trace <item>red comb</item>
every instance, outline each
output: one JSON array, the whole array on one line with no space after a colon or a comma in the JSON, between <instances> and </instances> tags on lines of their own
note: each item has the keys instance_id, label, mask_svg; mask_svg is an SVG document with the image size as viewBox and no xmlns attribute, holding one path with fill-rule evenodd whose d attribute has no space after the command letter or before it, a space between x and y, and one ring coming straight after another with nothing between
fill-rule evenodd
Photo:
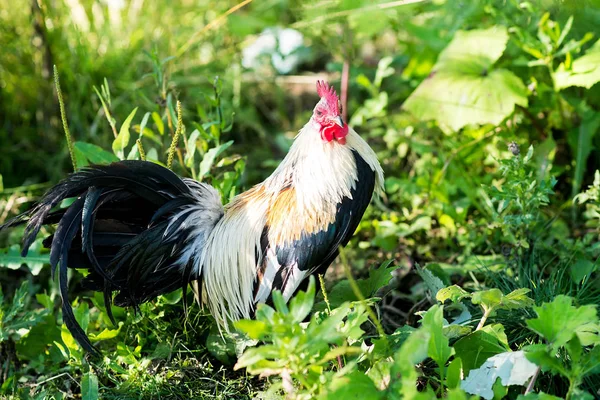
<instances>
[{"instance_id":1,"label":"red comb","mask_svg":"<svg viewBox=\"0 0 600 400\"><path fill-rule=\"evenodd\" d=\"M338 103L339 101L337 94L334 88L324 81L317 81L316 85L317 89L317 93L320 97L325 99L331 108L337 113L339 113Z\"/></svg>"}]
</instances>

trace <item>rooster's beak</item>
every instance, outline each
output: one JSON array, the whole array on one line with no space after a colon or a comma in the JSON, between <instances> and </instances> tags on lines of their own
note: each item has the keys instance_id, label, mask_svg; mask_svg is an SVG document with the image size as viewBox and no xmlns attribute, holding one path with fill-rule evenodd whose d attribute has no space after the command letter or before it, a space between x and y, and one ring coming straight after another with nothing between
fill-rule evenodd
<instances>
[{"instance_id":1,"label":"rooster's beak","mask_svg":"<svg viewBox=\"0 0 600 400\"><path fill-rule=\"evenodd\" d=\"M342 117L338 115L338 116L333 119L333 121L341 127L344 127L344 123Z\"/></svg>"}]
</instances>

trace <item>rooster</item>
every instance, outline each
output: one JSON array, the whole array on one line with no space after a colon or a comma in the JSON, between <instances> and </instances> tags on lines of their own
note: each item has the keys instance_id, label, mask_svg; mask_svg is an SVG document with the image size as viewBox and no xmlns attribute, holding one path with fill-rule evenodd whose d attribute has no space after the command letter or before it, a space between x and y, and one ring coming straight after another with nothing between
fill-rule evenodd
<instances>
[{"instance_id":1,"label":"rooster","mask_svg":"<svg viewBox=\"0 0 600 400\"><path fill-rule=\"evenodd\" d=\"M67 267L87 269L89 273L82 282L91 289L103 292L108 316L114 322L110 304L135 307L158 296L189 285L195 288L196 298L207 305L220 327L228 329L228 324L242 318L252 318L257 304L271 301L272 292L279 289L287 302L309 275L323 274L337 256L339 246L346 245L356 229L375 191L382 191L383 172L373 150L341 117L339 99L333 87L322 81L317 81L317 92L320 98L309 121L300 131L284 160L266 180L234 198L224 207L216 190L210 185L178 176L170 170L152 162L126 161L90 166L74 173L49 190L35 206L0 228L26 223L22 245L24 257L43 225L58 224L54 233L43 241L49 251L53 277L57 268L64 322L75 338L86 351L99 354L75 319L67 293ZM56 205L69 198L76 199L66 208L56 209Z\"/></svg>"}]
</instances>

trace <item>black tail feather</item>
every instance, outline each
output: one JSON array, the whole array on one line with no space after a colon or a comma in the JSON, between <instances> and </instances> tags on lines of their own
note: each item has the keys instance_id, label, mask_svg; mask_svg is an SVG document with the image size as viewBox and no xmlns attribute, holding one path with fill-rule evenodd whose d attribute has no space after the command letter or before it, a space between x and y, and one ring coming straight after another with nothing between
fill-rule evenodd
<instances>
[{"instance_id":1,"label":"black tail feather","mask_svg":"<svg viewBox=\"0 0 600 400\"><path fill-rule=\"evenodd\" d=\"M27 223L24 234L22 255L26 256L27 252L43 225L59 223L55 232L43 241L44 246L50 248L50 262L53 278L57 267L60 292L63 303L63 319L73 336L85 350L93 354L99 354L75 318L68 296L68 267L89 269L89 273L82 282L86 287L103 292L107 315L115 325L111 304L134 306L187 285L193 279L199 279L199 272L195 271L189 256L182 258L183 251L198 257L202 249L190 249L185 246L200 245L193 240L198 228L205 235L223 215L222 206L214 189L192 181L186 183L170 170L150 162L136 161L123 161L104 166L91 166L73 174L49 190L31 210L13 219L0 228ZM210 212L213 217L207 227L191 226L186 219L194 212ZM55 209L60 202L69 198L77 198L67 209Z\"/></svg>"}]
</instances>

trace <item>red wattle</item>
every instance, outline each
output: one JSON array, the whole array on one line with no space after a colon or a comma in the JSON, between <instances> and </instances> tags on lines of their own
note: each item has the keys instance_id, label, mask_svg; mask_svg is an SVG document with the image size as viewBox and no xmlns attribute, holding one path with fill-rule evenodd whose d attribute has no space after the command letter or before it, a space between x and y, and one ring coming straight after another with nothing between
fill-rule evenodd
<instances>
[{"instance_id":1,"label":"red wattle","mask_svg":"<svg viewBox=\"0 0 600 400\"><path fill-rule=\"evenodd\" d=\"M331 142L333 140L334 136L333 126L326 126L321 129L321 139L327 142Z\"/></svg>"},{"instance_id":2,"label":"red wattle","mask_svg":"<svg viewBox=\"0 0 600 400\"><path fill-rule=\"evenodd\" d=\"M333 124L322 127L321 132L321 138L325 141L330 142L335 139L338 143L342 144L346 144L346 137L348 133L348 126L345 124L343 128L336 124Z\"/></svg>"}]
</instances>

